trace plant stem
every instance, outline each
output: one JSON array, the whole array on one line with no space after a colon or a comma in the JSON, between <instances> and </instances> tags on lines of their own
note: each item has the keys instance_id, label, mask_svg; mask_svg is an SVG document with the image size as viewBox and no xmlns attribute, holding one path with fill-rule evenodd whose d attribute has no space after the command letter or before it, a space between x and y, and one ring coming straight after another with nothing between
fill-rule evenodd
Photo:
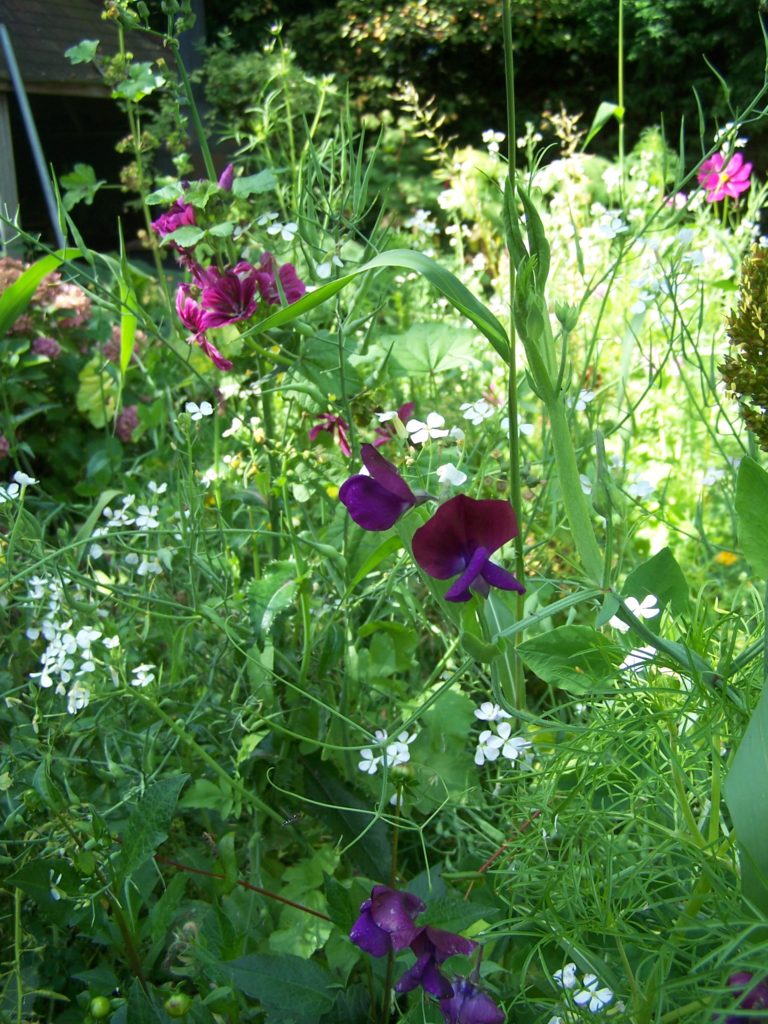
<instances>
[{"instance_id":1,"label":"plant stem","mask_svg":"<svg viewBox=\"0 0 768 1024\"><path fill-rule=\"evenodd\" d=\"M510 258L509 283L509 314L510 320L508 361L507 407L509 426L508 434L510 499L517 515L521 515L522 495L520 464L517 383L517 335L514 316L514 298L516 282L515 264ZM514 61L511 4L510 0L503 0L502 8L507 124L507 172L506 188L508 196L514 197L516 193L516 121ZM526 704L525 681L522 662L513 649L514 705L516 710L523 710ZM519 530L514 540L515 556L515 575L524 586L525 569L524 558L524 539ZM516 613L519 622L524 616L524 595L518 594L516 598ZM512 640L513 648L518 644L518 638L517 634Z\"/></svg>"}]
</instances>

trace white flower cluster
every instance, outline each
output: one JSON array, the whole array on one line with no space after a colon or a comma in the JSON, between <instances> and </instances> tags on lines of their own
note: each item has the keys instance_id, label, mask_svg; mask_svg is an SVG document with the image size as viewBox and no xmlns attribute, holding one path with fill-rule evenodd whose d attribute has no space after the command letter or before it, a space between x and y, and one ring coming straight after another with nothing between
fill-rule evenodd
<instances>
[{"instance_id":1,"label":"white flower cluster","mask_svg":"<svg viewBox=\"0 0 768 1024\"><path fill-rule=\"evenodd\" d=\"M608 987L601 987L596 974L588 973L584 975L580 986L578 985L577 978L578 969L575 963L568 963L562 969L555 972L554 979L557 985L564 990L570 993L574 1004L580 1007L586 1008L592 1013L597 1013L603 1010L614 998L614 994Z\"/></svg>"},{"instance_id":2,"label":"white flower cluster","mask_svg":"<svg viewBox=\"0 0 768 1024\"><path fill-rule=\"evenodd\" d=\"M510 722L503 720L512 717L498 705L484 701L473 713L479 720L491 723L495 728L483 730L479 736L474 758L475 764L481 766L487 762L496 761L500 756L512 762L522 759L525 763L525 754L532 746L532 742L522 737L513 737Z\"/></svg>"},{"instance_id":3,"label":"white flower cluster","mask_svg":"<svg viewBox=\"0 0 768 1024\"><path fill-rule=\"evenodd\" d=\"M485 399L482 398L472 403L463 403L460 407L464 417L475 425L479 425L487 419L493 416L495 412L495 407Z\"/></svg>"},{"instance_id":4,"label":"white flower cluster","mask_svg":"<svg viewBox=\"0 0 768 1024\"><path fill-rule=\"evenodd\" d=\"M17 471L13 474L11 483L0 486L0 505L10 501L15 501L22 494L26 487L37 484L39 481L32 477L22 471Z\"/></svg>"},{"instance_id":5,"label":"white flower cluster","mask_svg":"<svg viewBox=\"0 0 768 1024\"><path fill-rule=\"evenodd\" d=\"M384 764L389 769L395 768L406 763L410 760L410 746L416 738L416 734L409 734L405 731L399 733L396 739L388 742L389 738L385 730L375 730L378 749L386 745L382 754L376 755L371 748L361 749L358 770L370 775L376 774L380 765Z\"/></svg>"}]
</instances>

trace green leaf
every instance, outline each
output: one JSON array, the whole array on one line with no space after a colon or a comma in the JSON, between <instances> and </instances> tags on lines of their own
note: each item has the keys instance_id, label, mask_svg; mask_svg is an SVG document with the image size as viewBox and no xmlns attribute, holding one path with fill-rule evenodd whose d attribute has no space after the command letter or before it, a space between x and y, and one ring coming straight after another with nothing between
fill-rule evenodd
<instances>
[{"instance_id":1,"label":"green leaf","mask_svg":"<svg viewBox=\"0 0 768 1024\"><path fill-rule=\"evenodd\" d=\"M403 249L383 252L348 274L317 288L297 301L275 312L246 332L243 337L260 334L275 327L289 323L320 305L336 294L362 274L381 268L396 268L416 271L447 299L456 310L472 321L505 361L509 353L508 335L498 319L447 269L423 254Z\"/></svg>"},{"instance_id":2,"label":"green leaf","mask_svg":"<svg viewBox=\"0 0 768 1024\"><path fill-rule=\"evenodd\" d=\"M403 541L398 537L393 535L384 540L363 563L352 579L349 585L350 590L354 589L367 575L377 569L382 562L386 560L389 556L397 552L403 548Z\"/></svg>"},{"instance_id":3,"label":"green leaf","mask_svg":"<svg viewBox=\"0 0 768 1024\"><path fill-rule=\"evenodd\" d=\"M142 62L129 65L127 69L127 77L115 86L112 93L113 98L121 98L134 102L138 102L164 85L166 80L162 75L153 71L153 65L149 62Z\"/></svg>"},{"instance_id":4,"label":"green leaf","mask_svg":"<svg viewBox=\"0 0 768 1024\"><path fill-rule=\"evenodd\" d=\"M44 257L33 264L10 286L0 296L0 339L4 336L27 307L37 287L44 278L59 267L64 261L78 258L81 254L78 249L64 249Z\"/></svg>"},{"instance_id":5,"label":"green leaf","mask_svg":"<svg viewBox=\"0 0 768 1024\"><path fill-rule=\"evenodd\" d=\"M677 615L685 614L689 609L690 600L688 584L682 571L669 548L665 548L628 575L623 590L624 594L640 599L649 594L655 595L661 608L669 605L671 611ZM644 621L648 627L657 630L660 616Z\"/></svg>"},{"instance_id":6,"label":"green leaf","mask_svg":"<svg viewBox=\"0 0 768 1024\"><path fill-rule=\"evenodd\" d=\"M582 695L604 690L616 678L616 666L620 660L621 649L609 639L590 627L579 625L565 625L524 642L518 648L519 654L525 664L530 668L545 682L573 694Z\"/></svg>"},{"instance_id":7,"label":"green leaf","mask_svg":"<svg viewBox=\"0 0 768 1024\"><path fill-rule=\"evenodd\" d=\"M257 642L262 643L265 637L270 633L279 614L292 604L295 596L297 585L295 564L291 562L280 562L273 564L261 579L252 581L248 589L248 595L251 620L255 630Z\"/></svg>"},{"instance_id":8,"label":"green leaf","mask_svg":"<svg viewBox=\"0 0 768 1024\"><path fill-rule=\"evenodd\" d=\"M746 558L752 566L755 573L764 579L768 579L768 545L765 540L768 535L768 473L749 457L744 457L739 467L736 490L736 507L738 522L739 539Z\"/></svg>"},{"instance_id":9,"label":"green leaf","mask_svg":"<svg viewBox=\"0 0 768 1024\"><path fill-rule=\"evenodd\" d=\"M149 194L145 200L147 205L171 204L181 197L184 193L184 188L180 183L175 182L162 187Z\"/></svg>"},{"instance_id":10,"label":"green leaf","mask_svg":"<svg viewBox=\"0 0 768 1024\"><path fill-rule=\"evenodd\" d=\"M725 783L725 796L735 829L740 850L742 889L746 897L755 903L764 913L768 913L768 685L764 685L761 697L755 709L736 753Z\"/></svg>"},{"instance_id":11,"label":"green leaf","mask_svg":"<svg viewBox=\"0 0 768 1024\"><path fill-rule=\"evenodd\" d=\"M148 787L140 801L133 807L124 831L122 845L115 863L116 874L122 879L126 879L154 854L156 850L167 837L181 790L189 776L185 774L165 778L154 783Z\"/></svg>"},{"instance_id":12,"label":"green leaf","mask_svg":"<svg viewBox=\"0 0 768 1024\"><path fill-rule=\"evenodd\" d=\"M63 175L60 179L60 183L64 188L63 202L64 208L68 211L81 201L90 206L96 194L102 185L106 184L106 180L96 178L95 172L92 166L78 162L70 173Z\"/></svg>"},{"instance_id":13,"label":"green leaf","mask_svg":"<svg viewBox=\"0 0 768 1024\"><path fill-rule=\"evenodd\" d=\"M232 191L235 196L242 198L246 198L254 194L259 194L274 190L277 185L277 180L273 171L269 169L265 169L256 174L235 178L233 182Z\"/></svg>"},{"instance_id":14,"label":"green leaf","mask_svg":"<svg viewBox=\"0 0 768 1024\"><path fill-rule=\"evenodd\" d=\"M95 40L85 39L76 45L71 47L64 51L64 56L68 59L71 64L89 63L93 60L100 44L99 40Z\"/></svg>"},{"instance_id":15,"label":"green leaf","mask_svg":"<svg viewBox=\"0 0 768 1024\"><path fill-rule=\"evenodd\" d=\"M191 225L185 225L169 233L163 237L163 242L166 243L171 241L175 242L184 249L193 246L203 239L205 235L205 231L201 228Z\"/></svg>"},{"instance_id":16,"label":"green leaf","mask_svg":"<svg viewBox=\"0 0 768 1024\"><path fill-rule=\"evenodd\" d=\"M614 103L607 101L602 101L599 105L588 133L581 148L584 149L609 121L614 117L620 122L623 117L623 108Z\"/></svg>"},{"instance_id":17,"label":"green leaf","mask_svg":"<svg viewBox=\"0 0 768 1024\"><path fill-rule=\"evenodd\" d=\"M378 342L390 351L390 363L395 371L399 369L402 375L411 376L435 373L468 366L476 362L478 343L477 333L473 329L442 322L415 323L402 334L380 338Z\"/></svg>"},{"instance_id":18,"label":"green leaf","mask_svg":"<svg viewBox=\"0 0 768 1024\"><path fill-rule=\"evenodd\" d=\"M234 988L248 996L259 1000L271 1021L278 1022L293 1021L297 1024L316 1024L322 1015L331 1009L335 996L332 976L315 962L288 955L253 955L226 962L222 965L228 973Z\"/></svg>"}]
</instances>

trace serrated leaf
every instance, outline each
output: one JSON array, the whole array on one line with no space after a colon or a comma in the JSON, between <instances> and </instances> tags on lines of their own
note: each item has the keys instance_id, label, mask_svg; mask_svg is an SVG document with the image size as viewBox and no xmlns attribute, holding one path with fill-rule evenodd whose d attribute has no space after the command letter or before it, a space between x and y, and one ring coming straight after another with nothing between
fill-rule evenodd
<instances>
[{"instance_id":1,"label":"serrated leaf","mask_svg":"<svg viewBox=\"0 0 768 1024\"><path fill-rule=\"evenodd\" d=\"M475 330L443 322L415 323L400 335L387 335L379 341L390 351L390 366L408 376L436 373L475 364L478 347L478 338Z\"/></svg>"},{"instance_id":2,"label":"serrated leaf","mask_svg":"<svg viewBox=\"0 0 768 1024\"><path fill-rule=\"evenodd\" d=\"M138 102L164 85L166 80L164 76L154 71L151 62L141 62L128 65L126 78L115 86L112 93L113 98L123 98L133 102Z\"/></svg>"},{"instance_id":3,"label":"serrated leaf","mask_svg":"<svg viewBox=\"0 0 768 1024\"><path fill-rule=\"evenodd\" d=\"M739 467L736 490L736 505L739 539L746 558L751 565L755 573L764 579L768 579L768 493L768 473L749 457L744 457Z\"/></svg>"},{"instance_id":4,"label":"serrated leaf","mask_svg":"<svg viewBox=\"0 0 768 1024\"><path fill-rule=\"evenodd\" d=\"M277 180L273 171L269 169L265 169L256 174L236 178L233 182L232 191L235 196L242 198L246 198L255 194L259 194L274 190L277 185Z\"/></svg>"},{"instance_id":5,"label":"serrated leaf","mask_svg":"<svg viewBox=\"0 0 768 1024\"><path fill-rule=\"evenodd\" d=\"M252 955L222 964L235 988L246 995L259 1000L271 1021L278 1022L293 1021L297 1024L316 1024L322 1015L331 1009L335 996L332 976L315 962L288 955Z\"/></svg>"},{"instance_id":6,"label":"serrated leaf","mask_svg":"<svg viewBox=\"0 0 768 1024\"><path fill-rule=\"evenodd\" d=\"M193 246L203 239L205 235L205 231L201 228L191 225L185 225L163 236L163 242L174 242L184 249Z\"/></svg>"},{"instance_id":7,"label":"serrated leaf","mask_svg":"<svg viewBox=\"0 0 768 1024\"><path fill-rule=\"evenodd\" d=\"M122 845L115 863L115 870L119 878L126 879L150 857L167 837L181 790L189 776L185 774L170 777L157 781L147 788L143 796L133 807L123 834Z\"/></svg>"},{"instance_id":8,"label":"serrated leaf","mask_svg":"<svg viewBox=\"0 0 768 1024\"><path fill-rule=\"evenodd\" d=\"M279 614L290 606L294 599L297 583L295 576L296 568L292 562L280 562L273 564L261 579L252 581L248 589L248 595L251 620L256 633L256 638L259 643L270 633Z\"/></svg>"},{"instance_id":9,"label":"serrated leaf","mask_svg":"<svg viewBox=\"0 0 768 1024\"><path fill-rule=\"evenodd\" d=\"M64 55L71 64L89 63L93 60L100 44L99 40L84 39L76 45L71 47L64 51Z\"/></svg>"},{"instance_id":10,"label":"serrated leaf","mask_svg":"<svg viewBox=\"0 0 768 1024\"><path fill-rule=\"evenodd\" d=\"M176 182L162 187L148 195L145 200L148 205L171 204L181 197L184 193L184 188L180 183Z\"/></svg>"},{"instance_id":11,"label":"serrated leaf","mask_svg":"<svg viewBox=\"0 0 768 1024\"><path fill-rule=\"evenodd\" d=\"M598 692L606 688L616 677L616 666L620 660L621 649L609 639L590 627L578 625L564 625L540 636L534 637L518 646L517 650L524 663L530 668L545 682L573 694L580 695Z\"/></svg>"},{"instance_id":12,"label":"serrated leaf","mask_svg":"<svg viewBox=\"0 0 768 1024\"><path fill-rule=\"evenodd\" d=\"M64 188L63 203L65 209L69 212L78 202L83 202L87 205L91 205L96 194L102 185L106 184L106 180L96 178L95 172L92 166L78 162L70 173L61 176L60 183Z\"/></svg>"}]
</instances>

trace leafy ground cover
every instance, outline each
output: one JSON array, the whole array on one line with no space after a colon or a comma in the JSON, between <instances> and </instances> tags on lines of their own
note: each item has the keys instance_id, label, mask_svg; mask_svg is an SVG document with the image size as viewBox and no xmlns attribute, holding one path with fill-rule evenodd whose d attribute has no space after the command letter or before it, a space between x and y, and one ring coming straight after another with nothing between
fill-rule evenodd
<instances>
[{"instance_id":1,"label":"leafy ground cover","mask_svg":"<svg viewBox=\"0 0 768 1024\"><path fill-rule=\"evenodd\" d=\"M376 150L340 99L333 120L296 116L293 70L257 108L234 163L217 169L201 130L206 177L158 180L142 194L155 263L91 251L75 226L86 171L61 208L70 248L1 259L2 415L2 660L3 930L7 940L0 1019L11 1021L423 1022L553 1024L603 1019L637 1023L757 1019L768 1004L765 915L768 908L764 585L766 557L765 387L766 257L757 217L766 192L749 159L749 125L763 115L764 87L747 108L675 153L655 128L614 161L590 156L572 118L559 121L559 152L543 154L533 127L491 126L475 147L431 146L432 202L399 216L374 189ZM161 89L177 106L189 82L125 60L114 90L140 140L146 98ZM173 53L185 22L173 12L165 41ZM306 80L302 96L309 107L331 84ZM109 9L127 25L144 16L128 2ZM93 40L72 59L99 59ZM136 142L137 181L150 175ZM606 105L592 130L622 111Z\"/></svg>"}]
</instances>

